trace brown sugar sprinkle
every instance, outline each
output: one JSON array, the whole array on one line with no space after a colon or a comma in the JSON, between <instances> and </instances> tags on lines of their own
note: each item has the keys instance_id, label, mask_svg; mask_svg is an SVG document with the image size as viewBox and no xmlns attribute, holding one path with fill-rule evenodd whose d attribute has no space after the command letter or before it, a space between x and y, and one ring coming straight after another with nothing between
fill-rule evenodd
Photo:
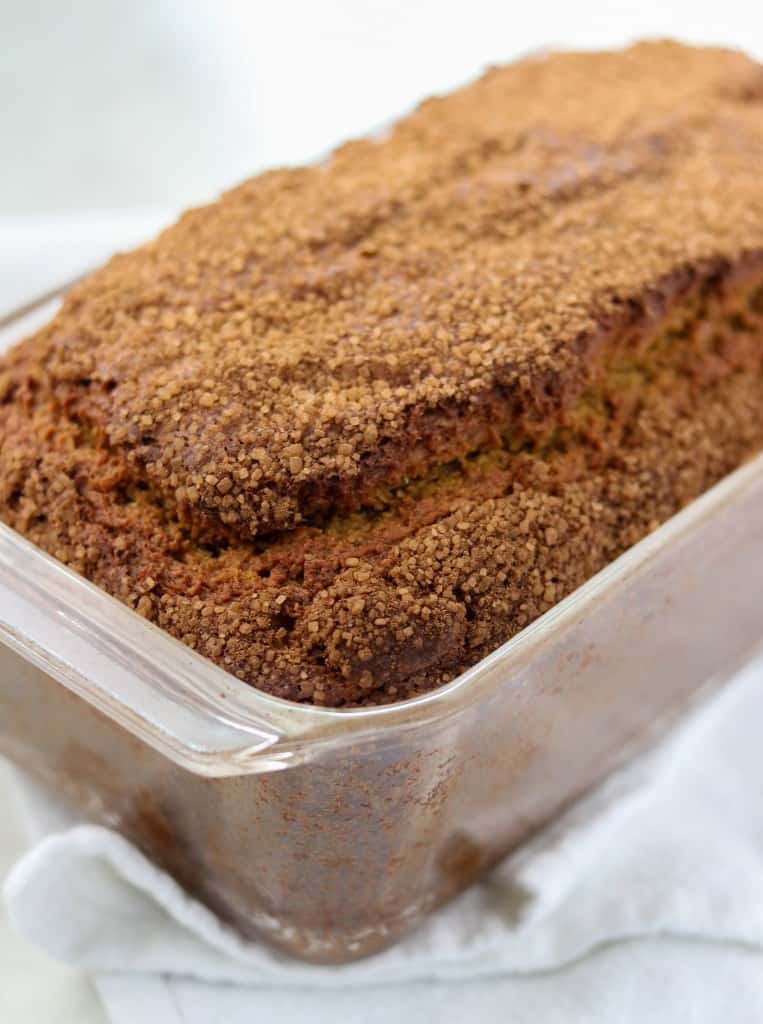
<instances>
[{"instance_id":1,"label":"brown sugar sprinkle","mask_svg":"<svg viewBox=\"0 0 763 1024\"><path fill-rule=\"evenodd\" d=\"M71 292L53 323L0 360L0 516L14 528L237 676L275 695L333 706L401 699L444 683L520 629L763 445L763 68L740 54L660 42L611 53L553 55L491 70L472 86L423 104L382 139L350 142L317 167L269 172L245 183L211 206L189 212L153 243L114 259Z\"/></svg>"}]
</instances>

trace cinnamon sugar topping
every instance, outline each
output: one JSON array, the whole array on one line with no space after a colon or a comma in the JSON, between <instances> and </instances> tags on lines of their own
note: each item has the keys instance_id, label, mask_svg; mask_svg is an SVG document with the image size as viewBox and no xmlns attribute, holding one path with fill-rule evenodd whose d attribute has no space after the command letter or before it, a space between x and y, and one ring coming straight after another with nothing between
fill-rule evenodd
<instances>
[{"instance_id":1,"label":"cinnamon sugar topping","mask_svg":"<svg viewBox=\"0 0 763 1024\"><path fill-rule=\"evenodd\" d=\"M270 172L246 182L211 206L189 212L153 243L114 259L71 292L53 323L0 361L0 515L36 542L243 679L291 699L337 704L400 698L445 681L503 641L763 444L763 188L763 69L740 54L660 42L613 53L553 55L491 70L472 86L422 105L382 139L349 142L319 166Z\"/></svg>"}]
</instances>

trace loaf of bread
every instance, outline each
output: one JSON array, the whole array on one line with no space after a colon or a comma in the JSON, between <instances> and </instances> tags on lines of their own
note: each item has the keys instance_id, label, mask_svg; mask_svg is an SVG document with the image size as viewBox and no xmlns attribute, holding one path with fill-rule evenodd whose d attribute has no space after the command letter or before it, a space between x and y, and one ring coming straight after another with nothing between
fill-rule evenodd
<instances>
[{"instance_id":1,"label":"loaf of bread","mask_svg":"<svg viewBox=\"0 0 763 1024\"><path fill-rule=\"evenodd\" d=\"M334 706L387 702L415 695L454 679L763 446L763 68L738 53L658 42L615 53L550 55L491 70L469 88L424 103L383 137L348 143L315 167L270 171L187 215L152 243L113 260L71 291L54 321L0 360L0 517L32 541L245 682L287 699Z\"/></svg>"}]
</instances>

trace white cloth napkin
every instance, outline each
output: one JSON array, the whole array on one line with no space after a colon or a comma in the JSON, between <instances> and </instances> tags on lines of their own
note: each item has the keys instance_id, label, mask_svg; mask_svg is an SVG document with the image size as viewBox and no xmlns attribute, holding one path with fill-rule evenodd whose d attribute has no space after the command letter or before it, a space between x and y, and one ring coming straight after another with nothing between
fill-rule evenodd
<instances>
[{"instance_id":1,"label":"white cloth napkin","mask_svg":"<svg viewBox=\"0 0 763 1024\"><path fill-rule=\"evenodd\" d=\"M200 1024L263 1021L430 1021L613 1021L763 1021L763 666L746 671L657 751L617 777L398 946L370 960L331 970L301 965L236 937L120 836L100 827L69 823L61 807L25 782L22 802L35 827L44 833L8 877L4 893L11 918L19 932L54 956L93 972L113 1024Z\"/></svg>"}]
</instances>

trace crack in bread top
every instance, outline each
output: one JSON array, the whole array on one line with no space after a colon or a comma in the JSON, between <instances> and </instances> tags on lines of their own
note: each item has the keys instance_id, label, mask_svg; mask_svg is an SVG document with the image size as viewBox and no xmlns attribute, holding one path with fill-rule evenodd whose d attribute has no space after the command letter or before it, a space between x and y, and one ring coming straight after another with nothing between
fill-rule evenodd
<instances>
[{"instance_id":1,"label":"crack in bread top","mask_svg":"<svg viewBox=\"0 0 763 1024\"><path fill-rule=\"evenodd\" d=\"M740 54L651 42L614 54L555 54L488 71L478 82L449 96L428 100L382 138L351 142L314 167L271 171L241 185L210 206L191 211L156 240L111 262L71 292L57 318L30 343L38 362L65 390L72 413L124 454L133 472L180 515L208 529L249 536L290 528L316 514L372 505L377 491L426 474L432 467L485 446L520 422L529 434L586 390L599 348L634 315L653 305L656 319L683 281L676 269L736 258L763 247L763 70Z\"/></svg>"}]
</instances>

